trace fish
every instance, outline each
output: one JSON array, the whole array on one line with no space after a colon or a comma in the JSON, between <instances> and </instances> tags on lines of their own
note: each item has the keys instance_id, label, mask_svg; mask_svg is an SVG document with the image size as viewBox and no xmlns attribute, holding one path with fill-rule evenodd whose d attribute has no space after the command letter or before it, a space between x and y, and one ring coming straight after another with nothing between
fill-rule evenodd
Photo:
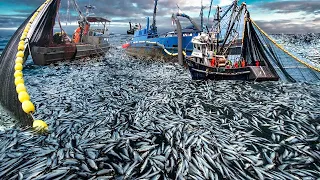
<instances>
[{"instance_id":1,"label":"fish","mask_svg":"<svg viewBox=\"0 0 320 180\"><path fill-rule=\"evenodd\" d=\"M49 126L49 133L45 135L36 134L29 128L12 127L5 130L0 130L0 179L8 179L12 177L24 179L46 178L67 179L271 179L319 178L320 157L319 150L319 120L320 116L319 85L303 84L294 85L282 82L266 82L262 83L230 81L192 81L186 69L174 63L147 62L143 59L134 59L123 54L122 49L113 47L110 54L103 58L94 59L89 62L84 60L65 62L50 66L40 67L29 64L24 68L25 82L37 108L34 116L46 120ZM116 36L109 39L115 44L124 41L122 37Z\"/></svg>"}]
</instances>

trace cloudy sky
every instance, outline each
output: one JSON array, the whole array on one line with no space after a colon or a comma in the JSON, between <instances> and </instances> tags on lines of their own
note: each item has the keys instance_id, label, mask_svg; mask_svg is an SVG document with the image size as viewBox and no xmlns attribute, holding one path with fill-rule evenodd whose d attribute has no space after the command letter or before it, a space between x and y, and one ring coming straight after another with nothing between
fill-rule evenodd
<instances>
[{"instance_id":1,"label":"cloudy sky","mask_svg":"<svg viewBox=\"0 0 320 180\"><path fill-rule=\"evenodd\" d=\"M240 2L246 2L252 18L268 33L295 33L320 32L320 0L248 0L246 1L240 0ZM112 20L111 29L117 32L124 32L128 27L127 21L139 22L145 25L145 16L151 16L153 11L154 0L77 0L80 7L84 9L85 5L89 3L97 7L94 12L98 15L105 16ZM13 1L7 0L0 0L0 29L13 29L18 27L28 15L38 7L45 0L17 0ZM160 29L165 27L166 29L175 28L171 26L171 14L178 11L177 6L185 13L196 19L199 19L201 0L159 0L158 7L157 25ZM63 22L67 19L68 0L61 0L61 5L60 14ZM213 0L214 6L218 5L222 6L231 4L232 0ZM76 18L76 13L70 5L71 17L70 22L75 22ZM203 3L208 8L210 4L210 0L203 0Z\"/></svg>"}]
</instances>

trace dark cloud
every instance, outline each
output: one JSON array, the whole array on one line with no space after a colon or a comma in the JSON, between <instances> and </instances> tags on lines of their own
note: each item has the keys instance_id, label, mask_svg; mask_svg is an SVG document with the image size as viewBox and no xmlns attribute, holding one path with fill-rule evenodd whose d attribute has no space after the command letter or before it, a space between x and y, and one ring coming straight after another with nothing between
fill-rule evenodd
<instances>
[{"instance_id":1,"label":"dark cloud","mask_svg":"<svg viewBox=\"0 0 320 180\"><path fill-rule=\"evenodd\" d=\"M268 21L256 21L256 22L260 27L261 28L267 32L267 33L272 34L284 33L285 34L296 34L315 33L319 33L320 31L320 26L314 23L297 23L302 19L294 19L290 20L286 20ZM316 20L319 21L320 21L320 19Z\"/></svg>"},{"instance_id":2,"label":"dark cloud","mask_svg":"<svg viewBox=\"0 0 320 180\"><path fill-rule=\"evenodd\" d=\"M112 26L125 31L128 27L127 23L130 21L140 23L145 27L145 17L152 17L154 2L153 0L91 0L92 5L96 7L94 11L96 15L108 17L108 18L112 19ZM157 22L159 29L168 30L173 30L175 26L171 26L171 14L178 11L176 4L178 4L185 13L194 15L197 22L199 23L200 1L195 1L192 3L185 3L192 1L178 0L159 0L157 15ZM307 1L301 0L296 1L292 0L287 1L269 2L263 2L255 4L254 8L264 9L280 13L303 12L310 14L314 14L320 12L320 0L311 0ZM316 24L320 24L320 19L318 18L313 20L309 18L309 23L302 23L301 18L297 23L296 19L292 20L272 21L260 21L259 23L264 30L270 33L291 33L298 32L296 33L309 32L320 32L319 28ZM43 0L19 0L19 5L25 5L24 9L16 7L13 1L11 5L9 0L7 3L9 8L14 10L16 14L12 16L6 16L2 15L0 10L0 27L18 27L37 7L43 3ZM61 0L60 16L62 21L66 20L67 5L68 1L66 0ZM86 0L77 0L80 8L85 11L84 6L90 1ZM76 21L76 14L71 3L70 9L72 16L71 20ZM190 24L184 20L182 20L185 26Z\"/></svg>"},{"instance_id":3,"label":"dark cloud","mask_svg":"<svg viewBox=\"0 0 320 180\"><path fill-rule=\"evenodd\" d=\"M304 12L308 14L319 14L320 12L320 1L318 0L301 0L297 1L284 1L272 2L268 2L260 3L259 7L263 9L265 9L277 12L278 13L289 13L300 12Z\"/></svg>"},{"instance_id":4,"label":"dark cloud","mask_svg":"<svg viewBox=\"0 0 320 180\"><path fill-rule=\"evenodd\" d=\"M21 14L16 14L18 15L0 15L0 27L16 27L18 23L19 24L22 24L26 18L25 17L20 15Z\"/></svg>"},{"instance_id":5,"label":"dark cloud","mask_svg":"<svg viewBox=\"0 0 320 180\"><path fill-rule=\"evenodd\" d=\"M319 24L320 27L320 16L319 18L315 18L312 22L318 24Z\"/></svg>"}]
</instances>

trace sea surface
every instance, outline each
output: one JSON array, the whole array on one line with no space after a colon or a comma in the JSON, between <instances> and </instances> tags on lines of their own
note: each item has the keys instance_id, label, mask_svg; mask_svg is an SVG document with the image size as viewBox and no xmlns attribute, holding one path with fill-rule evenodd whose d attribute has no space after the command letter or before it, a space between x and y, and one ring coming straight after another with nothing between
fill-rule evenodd
<instances>
[{"instance_id":1,"label":"sea surface","mask_svg":"<svg viewBox=\"0 0 320 180\"><path fill-rule=\"evenodd\" d=\"M145 179L195 177L207 179L213 177L234 179L246 176L256 179L263 177L273 178L278 177L290 179L297 177L320 177L320 139L320 84L273 82L211 81L193 81L187 69L176 64L156 61L149 59L138 59L127 56L121 47L131 36L117 34L110 37L111 48L104 58L86 59L46 66L36 66L29 58L23 71L27 88L36 107L35 117L46 121L49 125L50 133L48 137L33 135L30 131L13 127L16 121L10 118L5 111L0 109L0 141L0 161L11 161L17 164L15 160L23 156L23 164L20 160L18 170L11 170L13 176L33 177L37 175L43 178L77 175L73 178L87 178L101 175L118 177L119 179L144 177ZM310 35L273 35L285 47L319 65L318 51L320 43L317 33ZM0 36L0 50L1 52L11 36ZM29 171L28 165L31 161L44 165ZM8 170L9 167L0 165L0 170ZM31 147L30 154L25 151L26 147ZM5 153L14 154L7 157ZM32 153L37 154L35 160ZM209 168L213 166L217 169Z\"/></svg>"},{"instance_id":2,"label":"sea surface","mask_svg":"<svg viewBox=\"0 0 320 180\"><path fill-rule=\"evenodd\" d=\"M172 67L177 68L181 71L178 78L183 78L189 81L185 83L195 83L191 78L187 69L183 68L176 64L162 63L156 60L158 62L150 64L155 60L147 59L134 59L125 55L121 47L122 44L130 40L132 36L117 34L111 36L110 40L113 46L104 59L94 60L93 61L85 60L78 61L71 63L62 63L58 65L57 64L45 67L33 65L30 55L27 63L27 67L24 71L25 75L29 75L26 78L34 76L38 79L41 76L45 77L51 74L60 74L69 71L73 73L72 69L73 67L80 68L84 68L81 72L75 71L73 77L78 75L81 79L81 73L83 70L86 75L86 68L91 68L91 66L104 66L100 64L116 61L120 61L126 63L123 68L126 68L130 64L136 65L136 63L145 65L135 67L143 72L140 73L148 73L148 70L166 72L166 74L163 74L163 78L170 78L178 73L175 70L171 71ZM272 36L278 43L295 55L320 68L320 34L311 33L309 34L277 34ZM0 117L0 129L7 127L12 127L16 121L10 118L10 113L5 111L1 106L0 113L3 117ZM14 31L10 30L2 31L0 33L0 56ZM269 83L273 85L269 88L275 88L280 84L287 84L285 83L277 82L275 83ZM53 76L59 81L63 79L67 81L69 77L59 77ZM116 73L120 73L119 69L110 69L108 70L113 71ZM43 85L48 83L51 81L44 78ZM92 72L96 71L100 68L94 68ZM29 90L36 88L34 85ZM29 66L32 70L26 70ZM241 86L239 82L235 82Z\"/></svg>"}]
</instances>

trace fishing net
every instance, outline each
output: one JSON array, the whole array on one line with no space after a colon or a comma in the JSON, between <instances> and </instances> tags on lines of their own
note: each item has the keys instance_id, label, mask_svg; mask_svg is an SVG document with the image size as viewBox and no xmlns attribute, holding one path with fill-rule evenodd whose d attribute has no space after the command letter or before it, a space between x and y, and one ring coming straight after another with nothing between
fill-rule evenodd
<instances>
[{"instance_id":1,"label":"fishing net","mask_svg":"<svg viewBox=\"0 0 320 180\"><path fill-rule=\"evenodd\" d=\"M17 52L17 48L20 41L21 34L22 34L26 25L32 16L36 12L34 11L22 24L13 35L7 45L2 54L0 58L0 97L1 105L13 115L19 121L19 125L23 126L32 124L32 118L30 117L22 110L21 103L19 102L14 81L14 72L15 60ZM44 45L49 43L52 37L52 31L54 23L54 20L52 20L55 16L57 9L60 0L53 0L46 11L41 18L39 22L35 24L35 31L30 40L31 44L39 44ZM25 59L29 53L27 49L25 52Z\"/></svg>"},{"instance_id":2,"label":"fishing net","mask_svg":"<svg viewBox=\"0 0 320 180\"><path fill-rule=\"evenodd\" d=\"M57 14L58 8L60 4L60 0L54 0L45 12L41 18L30 40L30 45L32 46L36 45L37 46L46 46L50 45L53 41L53 28L55 24L55 19Z\"/></svg>"},{"instance_id":3,"label":"fishing net","mask_svg":"<svg viewBox=\"0 0 320 180\"><path fill-rule=\"evenodd\" d=\"M277 74L273 67L267 59L271 57L267 55L269 55L269 51L266 50L264 45L259 36L255 30L251 22L247 21L245 24L243 36L243 38L242 57L246 60L247 65L254 66L255 66L256 61L259 61L261 66L265 66L269 67L270 70L273 75ZM290 78L289 74L287 78Z\"/></svg>"},{"instance_id":4,"label":"fishing net","mask_svg":"<svg viewBox=\"0 0 320 180\"><path fill-rule=\"evenodd\" d=\"M245 27L243 42L243 46L242 55L249 65L253 65L257 61L263 62L267 66L269 66L269 69L274 72L279 76L281 80L292 82L316 82L320 80L320 74L319 69L307 63L307 61L303 61L299 59L285 50L273 40L263 31L251 20L247 20Z\"/></svg>"},{"instance_id":5,"label":"fishing net","mask_svg":"<svg viewBox=\"0 0 320 180\"><path fill-rule=\"evenodd\" d=\"M31 119L23 111L20 103L15 89L16 89L14 82L14 76L13 76L15 69L14 70L15 63L15 59L17 52L17 47L20 41L20 37L24 30L25 25L27 24L29 20L32 16L32 13L23 23L13 35L3 52L0 58L0 97L1 105L5 108L10 112L12 113L15 118L20 120L21 125L25 125L30 123Z\"/></svg>"}]
</instances>

